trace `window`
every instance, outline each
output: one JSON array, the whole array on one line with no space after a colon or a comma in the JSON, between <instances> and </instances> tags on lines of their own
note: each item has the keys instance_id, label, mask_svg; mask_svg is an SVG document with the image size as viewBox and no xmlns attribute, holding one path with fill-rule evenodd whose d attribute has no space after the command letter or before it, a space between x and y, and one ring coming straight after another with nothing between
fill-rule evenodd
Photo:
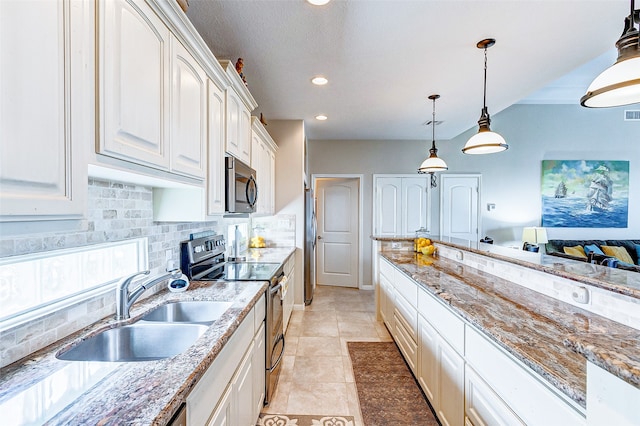
<instances>
[{"instance_id":1,"label":"window","mask_svg":"<svg viewBox=\"0 0 640 426\"><path fill-rule=\"evenodd\" d=\"M0 259L0 323L1 327L46 314L61 308L111 290L120 277L148 269L147 238L66 249Z\"/></svg>"}]
</instances>

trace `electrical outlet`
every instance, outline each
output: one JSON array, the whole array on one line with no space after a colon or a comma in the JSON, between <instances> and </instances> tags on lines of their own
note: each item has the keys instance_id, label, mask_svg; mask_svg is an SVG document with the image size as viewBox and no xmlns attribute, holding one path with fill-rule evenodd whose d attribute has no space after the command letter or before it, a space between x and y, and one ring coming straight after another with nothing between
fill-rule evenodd
<instances>
[{"instance_id":1,"label":"electrical outlet","mask_svg":"<svg viewBox=\"0 0 640 426\"><path fill-rule=\"evenodd\" d=\"M495 203L488 203L487 206L487 211L491 211L495 210L496 206Z\"/></svg>"},{"instance_id":2,"label":"electrical outlet","mask_svg":"<svg viewBox=\"0 0 640 426\"><path fill-rule=\"evenodd\" d=\"M587 288L580 286L581 287L576 287L572 292L571 296L574 301L578 303L584 304L588 304L589 302L589 292Z\"/></svg>"},{"instance_id":3,"label":"electrical outlet","mask_svg":"<svg viewBox=\"0 0 640 426\"><path fill-rule=\"evenodd\" d=\"M172 251L173 250L169 249L165 251L165 260L167 260L167 261L172 259Z\"/></svg>"},{"instance_id":4,"label":"electrical outlet","mask_svg":"<svg viewBox=\"0 0 640 426\"><path fill-rule=\"evenodd\" d=\"M391 248L394 249L400 249L401 247L401 243L399 242L391 242Z\"/></svg>"}]
</instances>

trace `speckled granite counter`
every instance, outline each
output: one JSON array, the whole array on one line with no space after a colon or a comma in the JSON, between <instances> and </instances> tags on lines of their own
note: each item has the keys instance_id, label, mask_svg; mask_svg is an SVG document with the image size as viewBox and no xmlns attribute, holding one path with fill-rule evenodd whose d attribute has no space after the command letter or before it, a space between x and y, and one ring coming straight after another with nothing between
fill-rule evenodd
<instances>
[{"instance_id":1,"label":"speckled granite counter","mask_svg":"<svg viewBox=\"0 0 640 426\"><path fill-rule=\"evenodd\" d=\"M182 293L161 292L135 304L131 311L131 320L117 322L112 318L107 318L68 337L20 361L2 369L0 379L0 411L5 419L13 412L28 416L35 416L40 407L28 407L29 400L23 392L36 389L50 393L41 397L41 403L48 404L41 416L34 419L36 424L45 423L53 425L84 424L117 425L128 424L153 425L166 425L196 383L267 288L268 282L192 282L189 289ZM113 363L62 361L54 357L57 352L80 339L94 335L107 328L134 322L151 309L159 305L177 300L210 300L229 301L234 303L188 350L177 356L156 361ZM51 393L65 394L71 392L75 395L71 400L55 403L50 403ZM101 377L97 383L84 378L95 371ZM57 385L47 389L48 380L59 375ZM80 363L83 375L75 370Z\"/></svg>"},{"instance_id":2,"label":"speckled granite counter","mask_svg":"<svg viewBox=\"0 0 640 426\"><path fill-rule=\"evenodd\" d=\"M467 251L534 269L547 273L587 284L617 293L640 299L640 273L602 266L544 254L531 252L490 244L452 238L441 238L433 236L434 242ZM373 235L372 240L391 242L395 241L404 242L413 241L413 237L405 236L377 236Z\"/></svg>"},{"instance_id":3,"label":"speckled granite counter","mask_svg":"<svg viewBox=\"0 0 640 426\"><path fill-rule=\"evenodd\" d=\"M640 347L637 339L639 331L578 308L449 259L429 257L405 251L387 251L380 253L424 288L447 302L453 310L580 405L586 407L586 367L585 358L570 348L579 345L599 357L604 358L625 372L620 377L637 386L639 376L636 362ZM630 365L620 365L619 359L627 359ZM614 354L616 361L611 361Z\"/></svg>"}]
</instances>

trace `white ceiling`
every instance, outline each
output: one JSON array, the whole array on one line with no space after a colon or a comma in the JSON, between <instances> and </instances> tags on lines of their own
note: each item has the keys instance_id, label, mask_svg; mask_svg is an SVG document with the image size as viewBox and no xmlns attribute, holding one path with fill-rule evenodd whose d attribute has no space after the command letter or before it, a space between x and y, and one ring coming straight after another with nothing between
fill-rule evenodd
<instances>
[{"instance_id":1,"label":"white ceiling","mask_svg":"<svg viewBox=\"0 0 640 426\"><path fill-rule=\"evenodd\" d=\"M615 60L614 43L621 34L629 6L629 0L439 0L334 0L325 6L313 6L302 0L191 0L187 15L217 58L235 60L242 56L249 88L259 105L254 115L264 114L266 119L304 119L308 139L350 139L427 140L431 138L431 129L423 124L431 119L432 103L426 98L434 92L442 96L436 103L437 121L444 121L436 130L437 139L449 139L475 126L481 112L484 54L475 44L484 37L498 40L488 51L487 105L492 116L515 103L576 103L592 79ZM322 87L312 85L309 80L318 73L327 76L329 84ZM319 122L313 118L320 113L328 115L328 121Z\"/></svg>"}]
</instances>

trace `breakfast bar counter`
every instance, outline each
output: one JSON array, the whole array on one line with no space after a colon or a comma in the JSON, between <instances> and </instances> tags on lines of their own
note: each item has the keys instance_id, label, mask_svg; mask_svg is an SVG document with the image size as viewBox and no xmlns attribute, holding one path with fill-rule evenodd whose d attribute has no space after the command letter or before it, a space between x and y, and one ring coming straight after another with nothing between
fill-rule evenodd
<instances>
[{"instance_id":1,"label":"breakfast bar counter","mask_svg":"<svg viewBox=\"0 0 640 426\"><path fill-rule=\"evenodd\" d=\"M517 283L507 278L518 276L520 281L535 281L540 276L530 275L523 268L515 272L492 274L492 260L503 261L541 273L573 278L577 285L596 282L596 291L609 291L634 302L637 292L636 273L562 259L510 249L482 244L472 248L459 243L433 241L439 253L432 257L411 251L413 238L371 237L381 243L379 255L425 290L445 304L468 324L545 380L586 412L588 363L595 365L638 390L640 386L640 331L636 328L608 318L562 300L537 291L536 285ZM632 284L628 289L623 283L626 279ZM391 242L401 242L402 248L397 244L391 246ZM611 284L608 277L614 277Z\"/></svg>"}]
</instances>

